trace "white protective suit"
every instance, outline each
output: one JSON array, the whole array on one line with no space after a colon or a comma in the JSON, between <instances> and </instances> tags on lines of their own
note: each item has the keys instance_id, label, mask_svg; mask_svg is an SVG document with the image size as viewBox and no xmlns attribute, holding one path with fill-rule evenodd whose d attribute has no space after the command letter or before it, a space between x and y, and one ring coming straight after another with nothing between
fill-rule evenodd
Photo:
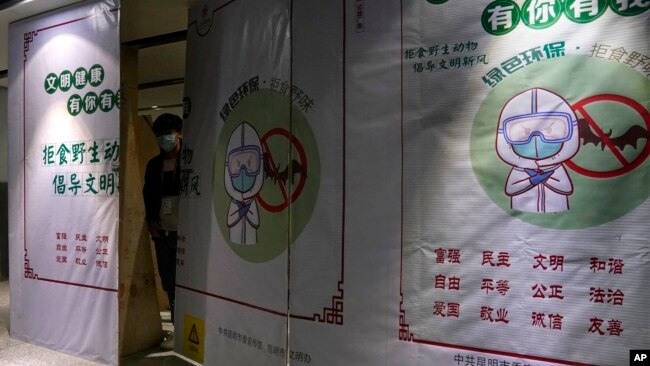
<instances>
[{"instance_id":1,"label":"white protective suit","mask_svg":"<svg viewBox=\"0 0 650 366\"><path fill-rule=\"evenodd\" d=\"M507 179L504 193L511 198L511 208L519 211L530 212L561 212L569 209L568 196L573 193L573 185L565 168L562 163L572 158L579 150L579 136L576 116L567 101L551 91L539 88L533 88L516 95L506 103L501 112L499 119L496 143L496 150L502 160L513 167Z\"/></svg>"},{"instance_id":2,"label":"white protective suit","mask_svg":"<svg viewBox=\"0 0 650 366\"><path fill-rule=\"evenodd\" d=\"M227 225L230 232L230 240L235 243L247 245L257 244L257 232L260 222L256 197L262 187L264 177L263 173L264 167L260 140L257 131L249 124L243 121L233 132L229 140L224 171L224 184L227 192L231 199L228 211Z\"/></svg>"}]
</instances>

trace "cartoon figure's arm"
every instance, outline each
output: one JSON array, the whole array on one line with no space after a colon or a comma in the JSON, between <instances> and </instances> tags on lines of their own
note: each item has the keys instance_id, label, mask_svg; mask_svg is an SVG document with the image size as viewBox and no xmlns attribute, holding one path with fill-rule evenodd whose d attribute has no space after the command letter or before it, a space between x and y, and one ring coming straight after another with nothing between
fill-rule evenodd
<instances>
[{"instance_id":1,"label":"cartoon figure's arm","mask_svg":"<svg viewBox=\"0 0 650 366\"><path fill-rule=\"evenodd\" d=\"M242 218L239 214L239 209L237 204L233 201L230 202L227 221L227 226L230 228L237 224L241 219Z\"/></svg>"},{"instance_id":2,"label":"cartoon figure's arm","mask_svg":"<svg viewBox=\"0 0 650 366\"><path fill-rule=\"evenodd\" d=\"M564 166L560 165L559 167L554 170L552 175L544 183L544 185L557 193L565 195L569 195L573 193L573 186L570 178L565 170Z\"/></svg>"},{"instance_id":3,"label":"cartoon figure's arm","mask_svg":"<svg viewBox=\"0 0 650 366\"><path fill-rule=\"evenodd\" d=\"M246 219L252 227L256 229L259 228L260 223L258 209L257 204L255 200L253 200L250 205L250 207L246 215Z\"/></svg>"},{"instance_id":4,"label":"cartoon figure's arm","mask_svg":"<svg viewBox=\"0 0 650 366\"><path fill-rule=\"evenodd\" d=\"M507 180L505 190L506 195L511 196L515 196L523 193L531 189L534 185L531 181L529 175L522 169L517 169L513 168L510 173Z\"/></svg>"}]
</instances>

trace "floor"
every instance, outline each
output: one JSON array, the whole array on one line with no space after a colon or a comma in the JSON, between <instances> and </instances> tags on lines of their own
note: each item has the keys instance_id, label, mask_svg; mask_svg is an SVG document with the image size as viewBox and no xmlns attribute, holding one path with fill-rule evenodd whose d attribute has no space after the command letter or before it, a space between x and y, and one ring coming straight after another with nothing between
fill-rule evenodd
<instances>
[{"instance_id":1,"label":"floor","mask_svg":"<svg viewBox=\"0 0 650 366\"><path fill-rule=\"evenodd\" d=\"M2 281L0 285L0 366L90 366L102 364L86 360L10 338L8 333L9 313L9 281ZM171 351L164 351L156 347L120 360L120 365L133 366L192 366L198 364ZM172 327L169 311L161 313L161 318L163 322L163 331L170 331Z\"/></svg>"}]
</instances>

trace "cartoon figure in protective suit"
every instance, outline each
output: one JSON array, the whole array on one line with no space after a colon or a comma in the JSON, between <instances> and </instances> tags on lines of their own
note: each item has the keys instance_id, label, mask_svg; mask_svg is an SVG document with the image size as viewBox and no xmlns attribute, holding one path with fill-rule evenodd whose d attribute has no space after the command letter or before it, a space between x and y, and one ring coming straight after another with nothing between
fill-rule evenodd
<instances>
[{"instance_id":1,"label":"cartoon figure in protective suit","mask_svg":"<svg viewBox=\"0 0 650 366\"><path fill-rule=\"evenodd\" d=\"M230 240L235 243L247 245L257 244L257 230L260 224L257 204L255 197L262 188L263 180L263 158L260 141L257 131L249 124L243 121L233 132L228 143L225 165L224 183L227 192L231 199L228 211L227 225L230 231Z\"/></svg>"},{"instance_id":2,"label":"cartoon figure in protective suit","mask_svg":"<svg viewBox=\"0 0 650 366\"><path fill-rule=\"evenodd\" d=\"M502 160L513 167L507 179L505 190L506 195L511 197L511 209L527 212L561 212L569 209L568 196L573 193L573 184L562 163L570 159L578 152L579 140L577 118L570 106L562 97L550 91L539 88L534 88L525 91L511 98L502 109L499 119L496 142L496 150Z\"/></svg>"}]
</instances>

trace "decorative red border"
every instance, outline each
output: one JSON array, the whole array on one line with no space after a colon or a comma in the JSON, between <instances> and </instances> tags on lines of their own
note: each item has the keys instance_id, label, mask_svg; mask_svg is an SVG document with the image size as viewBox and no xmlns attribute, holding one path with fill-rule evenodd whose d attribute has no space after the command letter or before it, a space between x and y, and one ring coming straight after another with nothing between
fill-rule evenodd
<instances>
[{"instance_id":1,"label":"decorative red border","mask_svg":"<svg viewBox=\"0 0 650 366\"><path fill-rule=\"evenodd\" d=\"M325 307L321 314L315 313L311 316L292 315L287 312L282 312L273 310L235 299L212 293L176 283L176 287L189 291L218 299L253 309L265 312L287 318L298 319L338 325L343 325L343 282L339 281L338 291L340 295L336 295L332 296L331 307Z\"/></svg>"},{"instance_id":2,"label":"decorative red border","mask_svg":"<svg viewBox=\"0 0 650 366\"><path fill-rule=\"evenodd\" d=\"M343 325L344 319L344 276L345 242L345 225L346 179L345 175L346 167L345 163L346 145L346 96L345 89L346 75L345 71L346 47L346 21L345 0L341 0L342 6L343 27L342 52L342 122L343 126L342 147L342 191L343 201L341 215L342 230L341 231L341 257L340 278L337 284L337 292L332 295L330 306L324 306L321 313L314 313L311 315L301 315L291 314L288 310L286 313L273 310L202 290L176 283L176 287L204 295L276 315L289 318L339 325ZM218 12L235 2L237 0L232 0L212 11L212 17ZM188 31L191 26L197 27L197 21L193 21L188 26ZM200 34L197 29L198 36L205 36Z\"/></svg>"},{"instance_id":3,"label":"decorative red border","mask_svg":"<svg viewBox=\"0 0 650 366\"><path fill-rule=\"evenodd\" d=\"M339 295L332 295L331 307L325 307L322 313L318 314L314 313L313 316L309 317L296 315L289 315L290 318L305 320L338 325L343 325L343 292L344 294L343 286L343 282L339 280L338 285L338 291Z\"/></svg>"},{"instance_id":4,"label":"decorative red border","mask_svg":"<svg viewBox=\"0 0 650 366\"><path fill-rule=\"evenodd\" d=\"M25 131L26 95L25 68L26 68L27 54L30 48L30 44L34 39L34 37L38 34L37 31L31 31L24 34L23 59L23 228L24 250L24 278L38 279L38 275L30 265L30 261L28 257L26 234L27 233L26 222L26 193L27 189L26 180L26 135Z\"/></svg>"},{"instance_id":5,"label":"decorative red border","mask_svg":"<svg viewBox=\"0 0 650 366\"><path fill-rule=\"evenodd\" d=\"M414 341L414 336L412 332L410 332L410 326L406 322L406 314L404 309L403 311L403 295L404 294L400 293L399 320L399 340L406 341L410 341L408 342Z\"/></svg>"},{"instance_id":6,"label":"decorative red border","mask_svg":"<svg viewBox=\"0 0 650 366\"><path fill-rule=\"evenodd\" d=\"M33 268L30 267L30 261L27 257L27 251L25 247L24 262L24 270L25 268L24 276L25 278L38 279L38 274L35 273Z\"/></svg>"},{"instance_id":7,"label":"decorative red border","mask_svg":"<svg viewBox=\"0 0 650 366\"><path fill-rule=\"evenodd\" d=\"M23 230L24 252L24 277L26 278L54 283L93 289L111 292L118 292L117 288L105 288L81 283L71 282L47 278L39 277L34 268L30 267L30 260L28 257L27 238L27 187L26 162L26 134L25 130L26 126L26 73L27 53L30 49L30 45L40 32L48 30L98 16L104 13L102 12L75 19L65 22L56 24L32 31L25 32L23 38L24 42L23 53L23 137ZM120 8L114 8L107 11L110 12L117 12Z\"/></svg>"}]
</instances>

